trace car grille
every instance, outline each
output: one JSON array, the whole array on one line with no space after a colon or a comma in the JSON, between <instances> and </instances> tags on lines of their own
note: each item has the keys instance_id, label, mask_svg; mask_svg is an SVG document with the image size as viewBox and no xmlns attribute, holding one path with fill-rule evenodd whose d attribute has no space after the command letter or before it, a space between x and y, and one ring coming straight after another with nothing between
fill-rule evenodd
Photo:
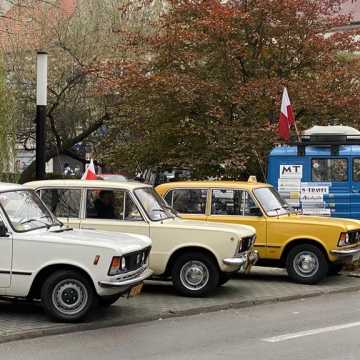
<instances>
[{"instance_id":1,"label":"car grille","mask_svg":"<svg viewBox=\"0 0 360 360\"><path fill-rule=\"evenodd\" d=\"M126 271L130 272L138 269L144 265L147 261L150 253L151 247L149 247L139 251L135 252L125 255L124 255L126 263Z\"/></svg>"},{"instance_id":2,"label":"car grille","mask_svg":"<svg viewBox=\"0 0 360 360\"><path fill-rule=\"evenodd\" d=\"M356 231L351 231L347 234L349 234L349 243L352 244L356 244L360 242L360 230Z\"/></svg>"},{"instance_id":3,"label":"car grille","mask_svg":"<svg viewBox=\"0 0 360 360\"><path fill-rule=\"evenodd\" d=\"M254 236L244 237L242 239L241 246L239 250L239 252L241 252L248 251L253 245L255 241L256 237L255 234Z\"/></svg>"}]
</instances>

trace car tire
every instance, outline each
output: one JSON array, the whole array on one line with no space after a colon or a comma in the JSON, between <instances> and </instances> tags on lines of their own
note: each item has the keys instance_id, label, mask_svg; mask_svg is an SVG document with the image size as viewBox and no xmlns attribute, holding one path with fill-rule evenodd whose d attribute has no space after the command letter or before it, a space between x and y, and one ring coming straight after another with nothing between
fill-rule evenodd
<instances>
[{"instance_id":1,"label":"car tire","mask_svg":"<svg viewBox=\"0 0 360 360\"><path fill-rule=\"evenodd\" d=\"M115 295L105 296L99 297L99 305L102 307L109 307L117 301L122 295L123 294L113 294Z\"/></svg>"},{"instance_id":2,"label":"car tire","mask_svg":"<svg viewBox=\"0 0 360 360\"><path fill-rule=\"evenodd\" d=\"M227 273L222 272L221 274L220 272L218 286L221 286L225 284L231 279L231 275Z\"/></svg>"},{"instance_id":3,"label":"car tire","mask_svg":"<svg viewBox=\"0 0 360 360\"><path fill-rule=\"evenodd\" d=\"M323 252L316 246L309 244L301 244L293 247L289 252L286 259L286 266L288 274L293 281L304 284L315 284L322 280L327 276L329 267L328 262Z\"/></svg>"},{"instance_id":4,"label":"car tire","mask_svg":"<svg viewBox=\"0 0 360 360\"><path fill-rule=\"evenodd\" d=\"M77 322L83 319L87 315L91 308L95 305L96 299L94 288L90 280L79 272L72 270L65 270L52 273L44 282L41 289L41 298L43 307L48 316L59 321L66 322Z\"/></svg>"},{"instance_id":5,"label":"car tire","mask_svg":"<svg viewBox=\"0 0 360 360\"><path fill-rule=\"evenodd\" d=\"M202 297L213 291L217 286L219 282L220 272L216 263L210 256L200 252L187 252L189 253L184 253L177 257L173 264L171 272L173 284L177 292L182 295L192 297Z\"/></svg>"},{"instance_id":6,"label":"car tire","mask_svg":"<svg viewBox=\"0 0 360 360\"><path fill-rule=\"evenodd\" d=\"M330 276L334 276L338 274L344 267L344 264L338 264L330 263L329 266L328 275Z\"/></svg>"}]
</instances>

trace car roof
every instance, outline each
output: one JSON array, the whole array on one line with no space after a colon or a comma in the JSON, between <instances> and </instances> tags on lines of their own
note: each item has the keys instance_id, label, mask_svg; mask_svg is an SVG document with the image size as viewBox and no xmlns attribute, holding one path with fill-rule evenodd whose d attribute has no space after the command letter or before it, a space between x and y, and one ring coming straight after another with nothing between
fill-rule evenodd
<instances>
[{"instance_id":1,"label":"car roof","mask_svg":"<svg viewBox=\"0 0 360 360\"><path fill-rule=\"evenodd\" d=\"M165 190L173 188L198 188L202 187L207 188L241 188L249 190L256 188L265 187L271 187L271 185L269 184L257 182L237 181L218 181L189 181L175 182L163 183L155 188Z\"/></svg>"},{"instance_id":2,"label":"car roof","mask_svg":"<svg viewBox=\"0 0 360 360\"><path fill-rule=\"evenodd\" d=\"M27 188L19 184L14 183L10 183L0 182L0 191L7 191L23 189L24 190Z\"/></svg>"},{"instance_id":3,"label":"car roof","mask_svg":"<svg viewBox=\"0 0 360 360\"><path fill-rule=\"evenodd\" d=\"M43 180L31 182L24 184L32 188L51 187L76 187L80 188L84 187L101 188L119 188L131 190L138 188L151 187L150 185L145 184L138 182L133 181L121 182L115 181L93 180L76 180L59 179L55 180Z\"/></svg>"}]
</instances>

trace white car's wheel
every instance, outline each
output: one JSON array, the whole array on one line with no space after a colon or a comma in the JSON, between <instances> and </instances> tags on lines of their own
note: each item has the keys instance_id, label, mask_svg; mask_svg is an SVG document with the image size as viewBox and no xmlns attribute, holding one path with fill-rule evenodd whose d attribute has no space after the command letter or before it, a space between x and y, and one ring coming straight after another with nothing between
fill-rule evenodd
<instances>
[{"instance_id":1,"label":"white car's wheel","mask_svg":"<svg viewBox=\"0 0 360 360\"><path fill-rule=\"evenodd\" d=\"M66 270L64 271L58 271L50 275L45 281L41 290L41 299L45 312L52 317L58 320L66 322L74 322L79 321L85 317L94 304L95 296L93 286L89 280L79 272L71 270Z\"/></svg>"}]
</instances>

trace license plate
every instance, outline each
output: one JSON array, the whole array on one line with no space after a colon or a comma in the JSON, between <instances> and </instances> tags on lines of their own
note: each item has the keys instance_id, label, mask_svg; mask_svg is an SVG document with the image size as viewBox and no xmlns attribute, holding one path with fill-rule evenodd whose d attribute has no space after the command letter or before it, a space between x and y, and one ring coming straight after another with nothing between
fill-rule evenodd
<instances>
[{"instance_id":1,"label":"license plate","mask_svg":"<svg viewBox=\"0 0 360 360\"><path fill-rule=\"evenodd\" d=\"M140 295L141 292L143 287L143 283L139 284L131 288L129 292L128 297L134 297Z\"/></svg>"},{"instance_id":2,"label":"license plate","mask_svg":"<svg viewBox=\"0 0 360 360\"><path fill-rule=\"evenodd\" d=\"M352 261L354 262L359 260L360 258L360 253L357 254L353 256L353 260Z\"/></svg>"}]
</instances>

